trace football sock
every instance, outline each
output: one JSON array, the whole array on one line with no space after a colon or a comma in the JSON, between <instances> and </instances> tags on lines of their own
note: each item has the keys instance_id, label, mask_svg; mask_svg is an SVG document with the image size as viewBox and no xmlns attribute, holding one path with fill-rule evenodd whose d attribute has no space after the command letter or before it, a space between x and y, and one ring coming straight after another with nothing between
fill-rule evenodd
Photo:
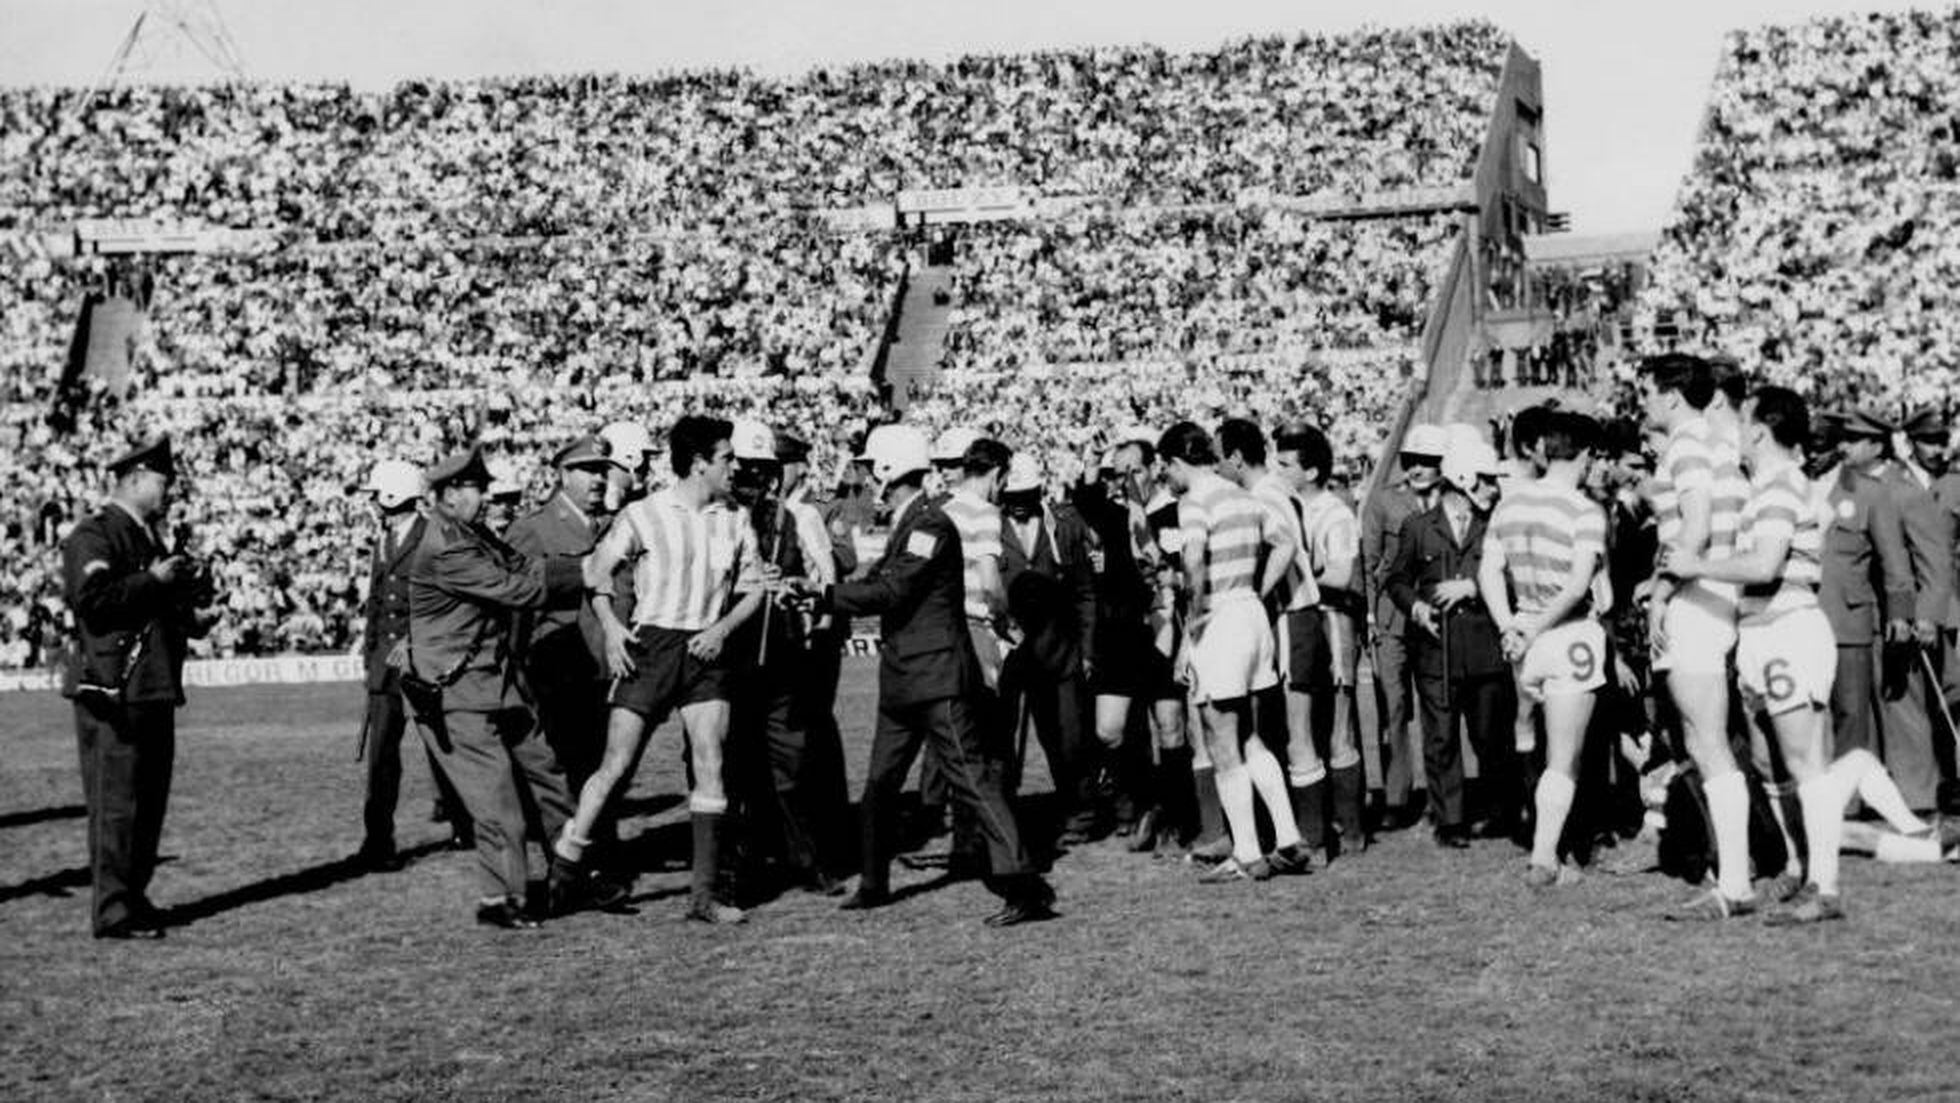
<instances>
[{"instance_id":1,"label":"football sock","mask_svg":"<svg viewBox=\"0 0 1960 1103\"><path fill-rule=\"evenodd\" d=\"M1790 828L1790 804L1795 788L1787 783L1780 784L1765 780L1761 784L1785 848L1786 860L1783 872L1800 877L1803 870L1801 857L1803 852ZM1807 814L1801 821L1808 825Z\"/></svg>"},{"instance_id":2,"label":"football sock","mask_svg":"<svg viewBox=\"0 0 1960 1103\"><path fill-rule=\"evenodd\" d=\"M1831 765L1826 776L1832 779L1841 811L1853 792L1883 818L1894 830L1904 834L1913 834L1925 831L1929 825L1911 811L1896 784L1877 758L1868 750L1858 749L1847 753Z\"/></svg>"},{"instance_id":3,"label":"football sock","mask_svg":"<svg viewBox=\"0 0 1960 1103\"><path fill-rule=\"evenodd\" d=\"M1838 893L1839 851L1842 833L1842 801L1828 774L1822 774L1797 787L1808 846L1809 879L1823 894L1834 895Z\"/></svg>"},{"instance_id":4,"label":"football sock","mask_svg":"<svg viewBox=\"0 0 1960 1103\"><path fill-rule=\"evenodd\" d=\"M1564 824L1573 803L1576 787L1572 779L1554 770L1545 770L1539 778L1535 790L1535 819L1530 863L1548 868L1556 868L1558 864L1558 847Z\"/></svg>"},{"instance_id":5,"label":"football sock","mask_svg":"<svg viewBox=\"0 0 1960 1103\"><path fill-rule=\"evenodd\" d=\"M1218 800L1229 828L1235 859L1247 865L1261 857L1254 808L1253 783L1246 767L1242 764L1230 767L1215 767L1214 771Z\"/></svg>"},{"instance_id":6,"label":"football sock","mask_svg":"<svg viewBox=\"0 0 1960 1103\"><path fill-rule=\"evenodd\" d=\"M1364 780L1361 765L1358 760L1352 763L1334 766L1329 778L1333 808L1334 821L1341 831L1345 846L1358 850L1364 843L1365 831L1362 819Z\"/></svg>"},{"instance_id":7,"label":"football sock","mask_svg":"<svg viewBox=\"0 0 1960 1103\"><path fill-rule=\"evenodd\" d=\"M1212 766L1194 767L1192 774L1192 782L1198 809L1199 827L1198 842L1209 842L1225 836L1227 832L1227 825L1216 780L1216 770Z\"/></svg>"},{"instance_id":8,"label":"football sock","mask_svg":"<svg viewBox=\"0 0 1960 1103\"><path fill-rule=\"evenodd\" d=\"M1326 816L1324 798L1326 785L1317 781L1304 786L1295 786L1291 791L1291 795L1296 825L1302 837L1303 843L1311 849L1322 849L1326 842Z\"/></svg>"},{"instance_id":9,"label":"football sock","mask_svg":"<svg viewBox=\"0 0 1960 1103\"><path fill-rule=\"evenodd\" d=\"M1896 864L1919 864L1939 862L1943 858L1937 838L1909 838L1899 835L1883 834L1877 839L1874 849L1874 856L1878 861Z\"/></svg>"},{"instance_id":10,"label":"football sock","mask_svg":"<svg viewBox=\"0 0 1960 1103\"><path fill-rule=\"evenodd\" d=\"M1731 900L1752 899L1748 842L1749 799L1744 775L1738 770L1731 770L1718 777L1704 780L1704 787L1717 853L1717 889Z\"/></svg>"},{"instance_id":11,"label":"football sock","mask_svg":"<svg viewBox=\"0 0 1960 1103\"><path fill-rule=\"evenodd\" d=\"M1273 826L1275 848L1285 848L1302 842L1301 834L1294 816L1283 770L1277 758L1263 742L1256 738L1249 742L1245 750L1246 771L1262 802L1266 805Z\"/></svg>"},{"instance_id":12,"label":"football sock","mask_svg":"<svg viewBox=\"0 0 1960 1103\"><path fill-rule=\"evenodd\" d=\"M692 838L692 893L697 902L711 901L714 897L718 873L719 831L722 814L697 812L690 815Z\"/></svg>"}]
</instances>

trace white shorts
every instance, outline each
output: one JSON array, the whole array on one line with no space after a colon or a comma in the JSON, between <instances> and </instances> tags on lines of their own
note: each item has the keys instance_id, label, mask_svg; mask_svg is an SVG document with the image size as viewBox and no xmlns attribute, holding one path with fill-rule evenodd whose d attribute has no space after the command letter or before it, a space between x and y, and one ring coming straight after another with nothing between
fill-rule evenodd
<instances>
[{"instance_id":1,"label":"white shorts","mask_svg":"<svg viewBox=\"0 0 1960 1103\"><path fill-rule=\"evenodd\" d=\"M1607 656L1605 633L1600 623L1588 616L1545 630L1537 636L1518 665L1517 680L1520 691L1532 701L1541 701L1548 697L1596 692L1605 685Z\"/></svg>"},{"instance_id":2,"label":"white shorts","mask_svg":"<svg viewBox=\"0 0 1960 1103\"><path fill-rule=\"evenodd\" d=\"M1729 655L1737 645L1737 630L1734 618L1732 597L1697 580L1669 600L1663 616L1666 650L1654 656L1653 670L1727 676Z\"/></svg>"},{"instance_id":3,"label":"white shorts","mask_svg":"<svg viewBox=\"0 0 1960 1103\"><path fill-rule=\"evenodd\" d=\"M1231 701L1278 685L1275 638L1263 605L1254 597L1228 599L1212 609L1197 636L1188 645L1194 699L1200 703Z\"/></svg>"},{"instance_id":4,"label":"white shorts","mask_svg":"<svg viewBox=\"0 0 1960 1103\"><path fill-rule=\"evenodd\" d=\"M1827 707L1832 695L1837 663L1837 642L1825 613L1815 607L1789 611L1766 623L1741 626L1736 656L1737 680L1746 706L1752 711L1775 716L1805 707Z\"/></svg>"}]
</instances>

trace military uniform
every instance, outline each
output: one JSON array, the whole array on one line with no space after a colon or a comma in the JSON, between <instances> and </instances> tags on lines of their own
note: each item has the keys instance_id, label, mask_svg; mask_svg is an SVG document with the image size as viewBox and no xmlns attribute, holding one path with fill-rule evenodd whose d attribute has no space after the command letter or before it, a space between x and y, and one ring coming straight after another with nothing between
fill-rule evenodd
<instances>
[{"instance_id":1,"label":"military uniform","mask_svg":"<svg viewBox=\"0 0 1960 1103\"><path fill-rule=\"evenodd\" d=\"M192 579L163 580L151 568L170 554L151 525L118 499L79 523L62 544L65 599L72 610L79 637L61 689L73 703L88 824L89 863L93 888L92 927L97 937L151 936L161 931L161 919L146 895L154 873L173 773L176 709L184 703L181 674L188 638L201 633ZM119 477L139 467L173 479L174 463L167 439L119 458L110 467Z\"/></svg>"},{"instance_id":2,"label":"military uniform","mask_svg":"<svg viewBox=\"0 0 1960 1103\"><path fill-rule=\"evenodd\" d=\"M1888 661L1898 668L1885 673L1881 721L1885 763L1911 809L1932 809L1942 772L1935 746L1932 693L1939 691L1926 677L1921 642L1912 641L1894 645ZM1952 597L1951 533L1930 492L1897 463L1886 463L1877 474L1892 498L1902 524L1913 586L1912 604L1896 616L1911 621L1917 626L1936 626L1944 623Z\"/></svg>"},{"instance_id":3,"label":"military uniform","mask_svg":"<svg viewBox=\"0 0 1960 1103\"><path fill-rule=\"evenodd\" d=\"M1879 747L1876 729L1878 701L1875 687L1876 651L1885 621L1910 609L1914 593L1902 526L1894 500L1878 481L1845 465L1822 481L1826 487L1825 504L1832 518L1824 534L1819 602L1831 624L1839 651L1831 704L1835 754Z\"/></svg>"},{"instance_id":4,"label":"military uniform","mask_svg":"<svg viewBox=\"0 0 1960 1103\"><path fill-rule=\"evenodd\" d=\"M609 674L604 663L604 633L592 608L582 601L577 606L527 614L518 623L516 646L527 682L534 692L544 736L576 792L597 767L605 749ZM578 508L562 493L555 494L537 510L514 522L505 536L511 547L534 560L569 559L574 564L592 551L603 528L601 523Z\"/></svg>"},{"instance_id":5,"label":"military uniform","mask_svg":"<svg viewBox=\"0 0 1960 1103\"><path fill-rule=\"evenodd\" d=\"M524 899L529 880L525 846L527 805L535 810L547 838L556 837L572 812L563 771L541 736L527 686L512 652L511 622L514 611L569 607L583 597L584 586L578 560L538 560L521 554L480 527L439 513L433 514L409 560L410 594L409 666L417 678L440 687L440 703L430 709L411 692L420 733L455 786L473 820L484 907L478 917L505 925ZM473 451L440 464L429 473L430 487L482 477L482 463Z\"/></svg>"}]
</instances>

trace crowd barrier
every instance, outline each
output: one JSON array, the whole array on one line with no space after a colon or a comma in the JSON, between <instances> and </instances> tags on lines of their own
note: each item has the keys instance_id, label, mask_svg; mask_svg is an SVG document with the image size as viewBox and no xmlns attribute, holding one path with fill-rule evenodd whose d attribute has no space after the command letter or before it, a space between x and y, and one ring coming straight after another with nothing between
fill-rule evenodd
<instances>
[{"instance_id":1,"label":"crowd barrier","mask_svg":"<svg viewBox=\"0 0 1960 1103\"><path fill-rule=\"evenodd\" d=\"M290 655L269 657L190 660L184 666L184 683L191 687L231 687L251 685L279 685L360 681L366 676L360 655ZM0 693L57 690L61 684L61 671L59 667L22 670L0 670ZM845 656L868 656L876 654L879 636L861 633L846 640Z\"/></svg>"}]
</instances>

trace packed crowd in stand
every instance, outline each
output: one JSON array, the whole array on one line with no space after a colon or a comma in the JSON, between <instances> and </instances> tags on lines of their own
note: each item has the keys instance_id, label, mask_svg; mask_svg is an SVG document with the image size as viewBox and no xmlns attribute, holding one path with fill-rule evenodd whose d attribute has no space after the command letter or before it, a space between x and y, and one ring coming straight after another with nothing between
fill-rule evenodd
<instances>
[{"instance_id":1,"label":"packed crowd in stand","mask_svg":"<svg viewBox=\"0 0 1960 1103\"><path fill-rule=\"evenodd\" d=\"M377 94L340 87L116 88L78 117L79 90L0 90L0 229L88 217L190 217L232 227L280 227L324 241L634 231L657 225L717 226L794 207L846 207L889 200L901 189L1006 185L1103 197L1121 206L1231 202L1247 187L1284 195L1455 184L1467 177L1484 137L1509 39L1491 24L1473 22L1426 28L1253 38L1190 54L1135 46L963 58L942 65L907 60L815 70L782 80L725 70L642 78L587 76L406 83Z\"/></svg>"},{"instance_id":2,"label":"packed crowd in stand","mask_svg":"<svg viewBox=\"0 0 1960 1103\"><path fill-rule=\"evenodd\" d=\"M946 362L956 368L990 365L1008 369L1031 364L1122 361L1165 354L1194 359L1286 348L1350 349L1411 342L1420 334L1434 288L1457 231L1456 219L1441 216L1338 224L1278 210L987 224L962 233L954 274Z\"/></svg>"},{"instance_id":3,"label":"packed crowd in stand","mask_svg":"<svg viewBox=\"0 0 1960 1103\"><path fill-rule=\"evenodd\" d=\"M1718 348L1823 400L1878 398L1905 405L1948 400L1960 359L1960 126L1951 108L1960 95L1960 11L1948 10L1851 15L1739 32L1727 42L1697 155L1655 256L1640 323L1646 334L1672 330L1685 347Z\"/></svg>"}]
</instances>

